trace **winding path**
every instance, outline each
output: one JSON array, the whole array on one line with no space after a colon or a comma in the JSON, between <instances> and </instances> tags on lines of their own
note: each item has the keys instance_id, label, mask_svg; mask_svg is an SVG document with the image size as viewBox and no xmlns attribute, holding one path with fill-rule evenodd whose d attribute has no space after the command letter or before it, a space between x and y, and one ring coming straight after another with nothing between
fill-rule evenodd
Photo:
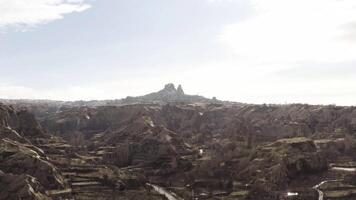
<instances>
[{"instance_id":1,"label":"winding path","mask_svg":"<svg viewBox=\"0 0 356 200\"><path fill-rule=\"evenodd\" d=\"M318 200L323 200L324 194L319 188L320 186L327 182L328 181L324 181L320 183L319 184L314 186L313 189L317 191L319 195Z\"/></svg>"},{"instance_id":2,"label":"winding path","mask_svg":"<svg viewBox=\"0 0 356 200\"><path fill-rule=\"evenodd\" d=\"M148 183L145 184L151 187L158 193L165 196L168 200L184 200L175 194L175 193L168 191L165 189L159 186Z\"/></svg>"},{"instance_id":3,"label":"winding path","mask_svg":"<svg viewBox=\"0 0 356 200\"><path fill-rule=\"evenodd\" d=\"M326 183L331 182L336 182L340 180L329 180L327 181L323 181L317 185L316 185L312 188L317 191L319 195L318 200L323 200L324 198L324 194L319 188L320 186Z\"/></svg>"}]
</instances>

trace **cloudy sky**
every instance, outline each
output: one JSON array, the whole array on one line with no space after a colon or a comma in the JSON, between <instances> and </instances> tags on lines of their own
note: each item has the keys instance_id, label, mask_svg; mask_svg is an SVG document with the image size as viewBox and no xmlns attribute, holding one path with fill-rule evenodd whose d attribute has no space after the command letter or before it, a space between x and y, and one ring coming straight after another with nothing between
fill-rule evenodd
<instances>
[{"instance_id":1,"label":"cloudy sky","mask_svg":"<svg viewBox=\"0 0 356 200\"><path fill-rule=\"evenodd\" d=\"M26 98L72 100L109 99L140 95L161 89L165 83L171 82L182 85L187 93L203 95L209 97L215 96L219 99L253 103L298 103L356 105L356 0L350 0L30 0L0 0L0 98Z\"/></svg>"}]
</instances>

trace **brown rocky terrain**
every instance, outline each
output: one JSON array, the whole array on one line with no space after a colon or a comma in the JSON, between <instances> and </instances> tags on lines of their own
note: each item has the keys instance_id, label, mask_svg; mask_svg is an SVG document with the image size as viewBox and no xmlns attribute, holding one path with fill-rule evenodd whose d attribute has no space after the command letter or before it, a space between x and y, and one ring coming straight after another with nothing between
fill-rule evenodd
<instances>
[{"instance_id":1,"label":"brown rocky terrain","mask_svg":"<svg viewBox=\"0 0 356 200\"><path fill-rule=\"evenodd\" d=\"M97 157L82 151L80 147L75 147L70 145L65 141L58 137L52 136L43 130L41 126L31 114L26 111L14 109L13 107L0 104L0 200L22 199L35 200L61 199L165 199L162 195L150 190L145 186L146 180L141 172L134 173L128 170L118 168L113 165L104 165L99 162Z\"/></svg>"},{"instance_id":2,"label":"brown rocky terrain","mask_svg":"<svg viewBox=\"0 0 356 200\"><path fill-rule=\"evenodd\" d=\"M185 94L181 86L176 89L173 84L167 84L163 90L140 97L128 98L121 101L119 105L108 105L102 102L95 106L83 102L79 105L45 102L16 102L14 106L0 105L0 187L0 199L15 199L23 196L29 199L58 199L63 198L86 199L217 199L344 199L354 199L356 192L356 163L354 155L356 151L356 107L351 107L296 104L286 105L255 105L217 101ZM24 110L20 108L26 108L35 114Z\"/></svg>"},{"instance_id":3,"label":"brown rocky terrain","mask_svg":"<svg viewBox=\"0 0 356 200\"><path fill-rule=\"evenodd\" d=\"M33 177L23 174L22 175L6 174L4 172L0 171L0 199L32 199L45 200L49 199L47 195L45 195L45 192L42 185Z\"/></svg>"},{"instance_id":4,"label":"brown rocky terrain","mask_svg":"<svg viewBox=\"0 0 356 200\"><path fill-rule=\"evenodd\" d=\"M354 108L350 107L295 105L281 106L277 105L203 104L170 103L165 105L153 104L140 104L115 107L101 107L91 108L87 107L75 108L53 115L42 121L42 125L52 132L56 132L72 141L71 136L80 135L87 149L93 153L102 156L103 161L121 167L134 166L145 171L145 175L163 186L185 189L175 192L190 196L186 192L186 185L192 185L199 194L215 195L211 188L216 188L215 193L223 192L232 194L236 194L234 184L248 184L251 188L265 186L264 190L271 191L278 191L276 196L283 195L290 185L294 188L295 180L301 177L307 178L311 176L311 183L315 183L320 180L313 178L314 174L321 174L328 171L328 163L336 161L334 155L348 155L355 148L353 134L354 129ZM308 191L306 196L317 196L311 185L302 189ZM242 186L245 196L250 191ZM293 147L299 143L304 148ZM62 128L71 123L70 128Z\"/></svg>"}]
</instances>

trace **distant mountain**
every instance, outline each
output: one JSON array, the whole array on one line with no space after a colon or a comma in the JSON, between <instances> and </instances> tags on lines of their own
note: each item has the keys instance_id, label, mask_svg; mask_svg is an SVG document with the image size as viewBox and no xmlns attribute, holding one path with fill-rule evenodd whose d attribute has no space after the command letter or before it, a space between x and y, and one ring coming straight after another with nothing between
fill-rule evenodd
<instances>
[{"instance_id":1,"label":"distant mountain","mask_svg":"<svg viewBox=\"0 0 356 200\"><path fill-rule=\"evenodd\" d=\"M124 104L143 103L157 103L159 104L173 102L195 103L211 103L215 102L216 103L220 101L215 99L209 99L202 96L196 95L189 95L185 94L181 85L179 85L176 89L174 84L170 83L165 85L165 86L162 90L142 96L136 97L128 97L122 100L123 105Z\"/></svg>"},{"instance_id":2,"label":"distant mountain","mask_svg":"<svg viewBox=\"0 0 356 200\"><path fill-rule=\"evenodd\" d=\"M80 101L61 101L43 100L39 100L21 99L23 100L0 99L0 102L7 104L15 105L17 107L25 107L30 110L34 105L39 106L44 106L47 108L51 107L54 109L65 107L72 107L87 106L91 107L102 106L115 106L131 104L163 104L175 102L176 103L222 103L222 101L218 100L214 97L213 99L206 98L202 96L196 95L189 95L185 93L181 85L176 88L173 82L165 85L163 89L157 92L154 92L146 95L134 97L129 96L123 99L109 100L102 100ZM38 110L38 108L35 109Z\"/></svg>"}]
</instances>

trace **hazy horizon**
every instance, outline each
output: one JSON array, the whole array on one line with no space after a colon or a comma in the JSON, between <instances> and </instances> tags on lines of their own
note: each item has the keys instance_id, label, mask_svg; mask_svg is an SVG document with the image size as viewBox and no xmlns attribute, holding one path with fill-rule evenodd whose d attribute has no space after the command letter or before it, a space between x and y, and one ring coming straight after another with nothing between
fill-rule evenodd
<instances>
[{"instance_id":1,"label":"hazy horizon","mask_svg":"<svg viewBox=\"0 0 356 200\"><path fill-rule=\"evenodd\" d=\"M128 96L138 96L161 90L166 83L181 84L187 94L200 95L210 98L247 103L294 103L356 105L356 6L356 2L351 0L173 0L131 1L113 0L102 1L90 0L34 0L30 2L23 0L0 0L0 67L1 73L0 98L5 99L93 100L119 99Z\"/></svg>"}]
</instances>

